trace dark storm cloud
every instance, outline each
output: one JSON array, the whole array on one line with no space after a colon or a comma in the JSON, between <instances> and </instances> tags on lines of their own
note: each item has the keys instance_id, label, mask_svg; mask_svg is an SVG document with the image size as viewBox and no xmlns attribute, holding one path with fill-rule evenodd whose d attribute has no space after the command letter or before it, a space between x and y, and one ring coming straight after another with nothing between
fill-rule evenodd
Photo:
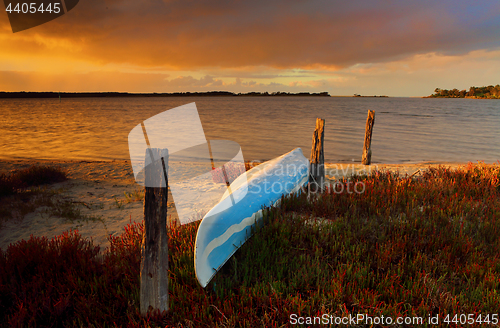
<instances>
[{"instance_id":1,"label":"dark storm cloud","mask_svg":"<svg viewBox=\"0 0 500 328\"><path fill-rule=\"evenodd\" d=\"M5 50L13 53L25 51L51 52L55 50L38 39L45 38L73 44L75 54L66 47L61 55L104 64L114 63L174 69L260 67L320 69L345 67L353 64L389 61L419 53L434 52L457 54L500 44L500 5L498 1L473 2L469 1L306 1L300 0L210 1L108 0L104 1L84 0L68 14L42 26L7 37L3 28L3 38L10 37L11 43Z\"/></svg>"}]
</instances>

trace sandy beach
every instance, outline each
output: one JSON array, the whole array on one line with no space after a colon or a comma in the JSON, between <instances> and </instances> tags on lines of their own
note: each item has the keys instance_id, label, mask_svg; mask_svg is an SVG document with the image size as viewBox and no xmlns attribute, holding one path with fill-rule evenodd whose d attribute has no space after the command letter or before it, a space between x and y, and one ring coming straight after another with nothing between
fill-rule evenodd
<instances>
[{"instance_id":1,"label":"sandy beach","mask_svg":"<svg viewBox=\"0 0 500 328\"><path fill-rule=\"evenodd\" d=\"M78 161L0 160L0 172L7 172L28 167L35 164L60 166L68 172L68 181L47 186L48 189L54 191L54 196L72 204L87 219L71 220L49 215L43 206L26 215L21 219L10 219L2 223L0 230L0 248L5 249L12 243L29 239L30 235L51 238L69 230L78 230L83 237L91 238L94 244L100 245L102 250L109 245L107 237L121 234L125 226L132 222L141 222L143 218L143 201L131 195L141 196L143 188L135 182L129 161ZM427 162L411 164L376 164L367 166L359 164L326 164L326 179L331 182L356 173L367 173L386 170L397 171L401 174L420 175L423 170L441 165L452 168L456 168L465 164L455 163L442 163ZM203 192L212 195L208 201L201 202L196 204L198 213L205 213L219 200L221 186L204 186ZM174 224L178 224L178 217L171 193L169 193L168 204L168 222Z\"/></svg>"}]
</instances>

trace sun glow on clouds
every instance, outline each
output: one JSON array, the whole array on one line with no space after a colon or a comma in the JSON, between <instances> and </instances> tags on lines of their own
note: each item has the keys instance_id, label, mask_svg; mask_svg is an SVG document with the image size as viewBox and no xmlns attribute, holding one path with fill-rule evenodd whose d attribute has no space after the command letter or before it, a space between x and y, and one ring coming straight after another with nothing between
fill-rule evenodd
<instances>
[{"instance_id":1,"label":"sun glow on clouds","mask_svg":"<svg viewBox=\"0 0 500 328\"><path fill-rule=\"evenodd\" d=\"M59 61L48 58L40 59L36 62L45 68L36 70L37 65L33 64L30 71L9 70L3 60L0 73L0 90L11 91L29 90L34 91L85 91L148 92L173 92L225 90L235 92L277 92L319 92L326 91L333 95L350 95L357 93L368 95L377 94L387 94L393 96L422 96L431 94L436 87L465 89L473 85L497 85L500 74L500 49L490 51L480 50L458 56L444 55L435 52L415 55L404 59L382 63L358 64L335 71L309 70L302 69L290 70L279 70L263 67L253 70L247 68L244 72L210 68L210 74L199 71L163 71L159 73L143 70L139 67L124 66L120 72L118 64L110 67L81 63L80 67L86 71L71 71L71 61ZM20 68L23 61L10 61L15 68Z\"/></svg>"},{"instance_id":2,"label":"sun glow on clouds","mask_svg":"<svg viewBox=\"0 0 500 328\"><path fill-rule=\"evenodd\" d=\"M347 77L339 85L331 81L332 87L337 86L339 90L345 90L347 94L351 94L348 90L361 90L357 93L367 92L365 94L387 94L397 96L421 96L430 95L436 87L449 88L467 89L471 86L494 85L499 84L500 68L500 47L493 50L478 50L462 55L446 55L434 52L414 55L404 59L382 63L358 64L335 72L339 76Z\"/></svg>"}]
</instances>

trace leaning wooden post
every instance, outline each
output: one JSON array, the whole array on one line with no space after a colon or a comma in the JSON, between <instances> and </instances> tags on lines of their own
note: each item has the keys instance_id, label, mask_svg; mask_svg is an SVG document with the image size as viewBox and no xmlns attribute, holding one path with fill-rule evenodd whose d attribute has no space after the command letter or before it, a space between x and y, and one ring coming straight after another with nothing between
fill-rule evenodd
<instances>
[{"instance_id":1,"label":"leaning wooden post","mask_svg":"<svg viewBox=\"0 0 500 328\"><path fill-rule=\"evenodd\" d=\"M372 156L371 145L372 134L375 118L375 111L369 110L368 109L368 114L366 123L365 134L362 159L362 164L366 165L370 165L371 163L371 154Z\"/></svg>"},{"instance_id":2,"label":"leaning wooden post","mask_svg":"<svg viewBox=\"0 0 500 328\"><path fill-rule=\"evenodd\" d=\"M168 254L167 213L168 180L167 176L168 162L168 149L149 148L146 150L145 175L144 220L144 231L142 243L141 258L140 289L140 309L141 315L145 316L151 311L168 311Z\"/></svg>"},{"instance_id":3,"label":"leaning wooden post","mask_svg":"<svg viewBox=\"0 0 500 328\"><path fill-rule=\"evenodd\" d=\"M324 132L325 120L317 117L316 122L316 126L315 130L313 134L312 146L310 160L310 175L309 179L310 185L314 187L314 191L316 191L323 188L325 179L324 158Z\"/></svg>"}]
</instances>

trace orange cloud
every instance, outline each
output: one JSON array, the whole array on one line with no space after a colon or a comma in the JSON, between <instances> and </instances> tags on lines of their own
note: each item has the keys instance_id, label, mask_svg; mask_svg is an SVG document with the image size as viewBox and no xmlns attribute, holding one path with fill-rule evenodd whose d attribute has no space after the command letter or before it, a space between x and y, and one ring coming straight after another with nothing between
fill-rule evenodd
<instances>
[{"instance_id":1,"label":"orange cloud","mask_svg":"<svg viewBox=\"0 0 500 328\"><path fill-rule=\"evenodd\" d=\"M294 70L274 70L266 71L264 67L254 71L248 70L222 70L203 75L198 71L175 72L165 73L106 71L93 71L86 73L74 71L28 71L0 71L0 91L117 91L140 92L173 92L225 90L235 92L266 91L305 92L321 92L326 91L333 95L372 94L396 96L422 96L431 94L436 87L465 89L472 85L497 85L500 74L500 47L492 51L477 50L461 56L453 56L434 53L415 55L404 59L383 63L359 64L333 72Z\"/></svg>"},{"instance_id":2,"label":"orange cloud","mask_svg":"<svg viewBox=\"0 0 500 328\"><path fill-rule=\"evenodd\" d=\"M171 70L192 70L196 69L252 67L264 66L279 69L301 68L333 71L358 63L384 62L418 53L437 51L466 52L486 42L499 41L499 36L487 30L498 30L499 25L490 12L500 12L497 2L482 3L480 15L472 20L448 10L449 6L456 6L456 2L446 1L441 2L355 1L348 3L291 0L265 1L183 1L85 0L67 14L51 22L23 32L11 34L6 15L0 24L0 47L3 56L48 56L56 58L71 58L100 65L123 64L141 67L158 67Z\"/></svg>"},{"instance_id":3,"label":"orange cloud","mask_svg":"<svg viewBox=\"0 0 500 328\"><path fill-rule=\"evenodd\" d=\"M65 74L59 73L51 74L51 73L4 71L0 71L0 90L5 91L37 91L41 92L46 91L77 92L102 92L106 91L113 92L166 92L167 88L166 79L169 75L161 74L147 74L112 72L98 72Z\"/></svg>"}]
</instances>

